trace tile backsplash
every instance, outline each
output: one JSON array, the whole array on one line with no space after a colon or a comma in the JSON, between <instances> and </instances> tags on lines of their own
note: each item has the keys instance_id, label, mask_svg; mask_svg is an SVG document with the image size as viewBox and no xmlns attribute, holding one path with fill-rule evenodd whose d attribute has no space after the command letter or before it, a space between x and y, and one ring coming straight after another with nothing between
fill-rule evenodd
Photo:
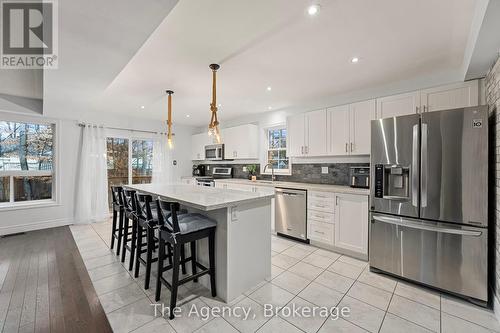
<instances>
[{"instance_id":1,"label":"tile backsplash","mask_svg":"<svg viewBox=\"0 0 500 333\"><path fill-rule=\"evenodd\" d=\"M293 164L292 169L292 175L276 175L276 179L279 181L301 182L308 183L320 184L339 185L349 185L349 171L350 167L369 166L369 163L316 163L312 164ZM243 167L247 165L237 164L210 164L210 170L206 172L210 176L214 167L233 167L233 178L248 178L248 173L243 171ZM260 175L260 165L257 164L257 172L256 174L258 179L270 179L271 175ZM328 167L328 174L322 174L322 167Z\"/></svg>"}]
</instances>

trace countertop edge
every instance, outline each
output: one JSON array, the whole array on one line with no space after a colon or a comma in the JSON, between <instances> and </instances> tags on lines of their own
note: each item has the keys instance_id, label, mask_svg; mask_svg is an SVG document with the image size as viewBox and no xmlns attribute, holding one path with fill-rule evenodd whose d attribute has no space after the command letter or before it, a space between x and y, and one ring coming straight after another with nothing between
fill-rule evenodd
<instances>
[{"instance_id":1,"label":"countertop edge","mask_svg":"<svg viewBox=\"0 0 500 333\"><path fill-rule=\"evenodd\" d=\"M229 179L215 179L215 182L226 183L233 183L245 185L250 185L270 187L285 187L295 189L308 189L316 191L337 193L341 193L363 195L370 196L370 190L368 189L353 188L348 186L340 185L317 184L311 183L285 182L267 183L263 183L253 182L249 180L236 178L231 178Z\"/></svg>"}]
</instances>

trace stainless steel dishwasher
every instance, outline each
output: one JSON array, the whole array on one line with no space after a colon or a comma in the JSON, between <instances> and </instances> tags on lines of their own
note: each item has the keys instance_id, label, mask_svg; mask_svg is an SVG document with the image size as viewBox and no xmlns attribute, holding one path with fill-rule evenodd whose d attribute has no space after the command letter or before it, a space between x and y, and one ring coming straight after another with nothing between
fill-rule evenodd
<instances>
[{"instance_id":1,"label":"stainless steel dishwasher","mask_svg":"<svg viewBox=\"0 0 500 333\"><path fill-rule=\"evenodd\" d=\"M307 241L307 223L306 225L307 217L307 191L305 190L290 189L284 188L275 188L275 214L276 232L282 235L295 238L302 240Z\"/></svg>"}]
</instances>

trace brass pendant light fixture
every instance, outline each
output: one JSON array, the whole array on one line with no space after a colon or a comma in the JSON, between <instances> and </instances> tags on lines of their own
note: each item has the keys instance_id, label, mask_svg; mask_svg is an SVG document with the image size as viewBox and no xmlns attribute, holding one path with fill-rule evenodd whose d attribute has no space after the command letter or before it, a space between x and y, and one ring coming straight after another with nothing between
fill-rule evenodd
<instances>
[{"instance_id":1,"label":"brass pendant light fixture","mask_svg":"<svg viewBox=\"0 0 500 333\"><path fill-rule=\"evenodd\" d=\"M208 127L208 136L215 136L215 141L220 144L221 140L219 128L219 124L217 115L216 92L216 72L221 67L217 64L212 64L208 66L212 71L212 80L213 78L212 87L212 101L210 105L211 116L211 120Z\"/></svg>"},{"instance_id":2,"label":"brass pendant light fixture","mask_svg":"<svg viewBox=\"0 0 500 333\"><path fill-rule=\"evenodd\" d=\"M167 133L167 140L169 148L171 149L173 148L172 135L172 95L174 92L170 90L165 91L168 95L168 117L167 124L168 128Z\"/></svg>"}]
</instances>

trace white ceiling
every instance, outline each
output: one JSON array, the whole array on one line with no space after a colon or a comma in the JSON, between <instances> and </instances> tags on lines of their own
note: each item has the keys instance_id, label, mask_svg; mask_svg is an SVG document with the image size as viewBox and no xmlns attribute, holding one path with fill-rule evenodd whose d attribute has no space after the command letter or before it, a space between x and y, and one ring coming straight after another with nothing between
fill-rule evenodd
<instances>
[{"instance_id":1,"label":"white ceiling","mask_svg":"<svg viewBox=\"0 0 500 333\"><path fill-rule=\"evenodd\" d=\"M122 34L122 49L93 55L107 76L97 82L89 80L88 67L76 69L60 78L52 77L52 91L48 91L49 98L58 92L54 88L59 86L70 96L81 90L83 94L74 100L92 101L92 108L123 115L165 120L166 116L166 89L173 89L174 122L198 126L208 123L209 113L211 75L208 65L213 62L221 64L218 76L218 102L222 103L219 116L221 121L248 114L266 112L270 106L273 110L293 108L312 109L326 96L343 94L437 73L448 73L448 79L457 76L463 66L465 51L477 0L415 0L411 1L391 0L322 0L320 13L315 17L307 16L306 9L311 0L214 0L192 1L179 1L171 11L163 10L164 20L159 20L159 6L140 12L139 20L149 28L140 30L144 35L157 19L160 24L143 44L139 35L128 44L129 36ZM351 64L350 60L354 55L361 59L358 64ZM143 26L135 21L132 27ZM135 54L131 51L135 46L138 50ZM266 86L273 86L269 93ZM99 38L97 29L94 38ZM106 65L112 66L107 72Z\"/></svg>"}]
</instances>

